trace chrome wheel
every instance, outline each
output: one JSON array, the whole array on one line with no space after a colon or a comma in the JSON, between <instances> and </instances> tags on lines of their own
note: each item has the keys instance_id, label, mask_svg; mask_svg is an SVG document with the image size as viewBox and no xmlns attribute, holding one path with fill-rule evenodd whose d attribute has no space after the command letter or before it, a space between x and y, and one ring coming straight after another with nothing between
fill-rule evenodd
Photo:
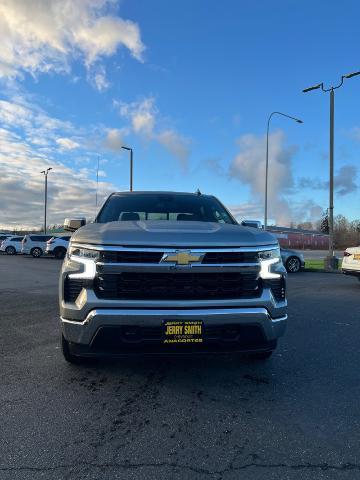
<instances>
[{"instance_id":1,"label":"chrome wheel","mask_svg":"<svg viewBox=\"0 0 360 480\"><path fill-rule=\"evenodd\" d=\"M287 271L291 273L295 273L299 271L301 266L299 258L295 257L290 257L287 261L286 263L286 267Z\"/></svg>"},{"instance_id":2,"label":"chrome wheel","mask_svg":"<svg viewBox=\"0 0 360 480\"><path fill-rule=\"evenodd\" d=\"M41 257L42 253L42 250L40 248L36 247L31 251L31 253L34 258L37 258Z\"/></svg>"},{"instance_id":3,"label":"chrome wheel","mask_svg":"<svg viewBox=\"0 0 360 480\"><path fill-rule=\"evenodd\" d=\"M14 247L12 246L8 246L5 250L5 252L9 255L15 255L16 253L16 251Z\"/></svg>"}]
</instances>

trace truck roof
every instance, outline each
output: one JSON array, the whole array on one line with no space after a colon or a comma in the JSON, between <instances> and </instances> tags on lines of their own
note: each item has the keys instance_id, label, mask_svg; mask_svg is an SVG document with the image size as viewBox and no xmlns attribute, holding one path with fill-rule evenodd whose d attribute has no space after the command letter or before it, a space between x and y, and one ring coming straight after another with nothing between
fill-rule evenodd
<instances>
[{"instance_id":1,"label":"truck roof","mask_svg":"<svg viewBox=\"0 0 360 480\"><path fill-rule=\"evenodd\" d=\"M150 195L166 194L169 195L181 195L196 196L200 196L198 195L204 196L213 197L213 195L209 195L203 194L199 192L186 192L166 191L131 191L133 192L127 191L121 191L119 192L114 192L110 195L133 195L140 194L145 195L143 194Z\"/></svg>"}]
</instances>

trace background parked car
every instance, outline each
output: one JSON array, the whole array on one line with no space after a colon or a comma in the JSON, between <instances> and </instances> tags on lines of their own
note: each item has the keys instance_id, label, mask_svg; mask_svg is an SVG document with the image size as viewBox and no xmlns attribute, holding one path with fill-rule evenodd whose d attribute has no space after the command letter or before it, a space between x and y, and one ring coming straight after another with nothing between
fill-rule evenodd
<instances>
[{"instance_id":1,"label":"background parked car","mask_svg":"<svg viewBox=\"0 0 360 480\"><path fill-rule=\"evenodd\" d=\"M44 254L46 247L46 242L52 238L52 235L31 234L29 235L25 235L22 242L22 247L21 252L26 255L27 254L31 255L36 258L40 257Z\"/></svg>"},{"instance_id":2,"label":"background parked car","mask_svg":"<svg viewBox=\"0 0 360 480\"><path fill-rule=\"evenodd\" d=\"M71 236L67 234L67 236L56 237L52 237L51 239L47 241L45 253L49 255L53 255L57 258L59 259L63 259L65 257Z\"/></svg>"},{"instance_id":3,"label":"background parked car","mask_svg":"<svg viewBox=\"0 0 360 480\"><path fill-rule=\"evenodd\" d=\"M344 251L344 255L342 263L342 272L347 275L356 276L360 282L360 246L358 247L352 247L348 248Z\"/></svg>"},{"instance_id":4,"label":"background parked car","mask_svg":"<svg viewBox=\"0 0 360 480\"><path fill-rule=\"evenodd\" d=\"M303 254L294 250L287 249L281 248L280 250L283 263L286 269L289 273L296 273L298 272L305 267L305 262Z\"/></svg>"},{"instance_id":5,"label":"background parked car","mask_svg":"<svg viewBox=\"0 0 360 480\"><path fill-rule=\"evenodd\" d=\"M21 247L22 247L21 243L24 237L20 236L10 236L10 237L3 239L5 240L0 241L0 251L2 251L9 255L14 255L18 253L21 253Z\"/></svg>"},{"instance_id":6,"label":"background parked car","mask_svg":"<svg viewBox=\"0 0 360 480\"><path fill-rule=\"evenodd\" d=\"M10 234L0 234L0 243L4 240L6 240L8 238L14 236Z\"/></svg>"}]
</instances>

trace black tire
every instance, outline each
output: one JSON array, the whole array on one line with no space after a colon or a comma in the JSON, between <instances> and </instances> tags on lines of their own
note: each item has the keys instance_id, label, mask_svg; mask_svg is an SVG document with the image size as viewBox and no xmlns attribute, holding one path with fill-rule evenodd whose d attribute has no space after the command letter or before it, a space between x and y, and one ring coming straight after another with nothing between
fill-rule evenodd
<instances>
[{"instance_id":1,"label":"black tire","mask_svg":"<svg viewBox=\"0 0 360 480\"><path fill-rule=\"evenodd\" d=\"M16 254L16 250L15 247L11 246L7 246L9 247L6 247L5 251L7 255L14 255Z\"/></svg>"},{"instance_id":2,"label":"black tire","mask_svg":"<svg viewBox=\"0 0 360 480\"><path fill-rule=\"evenodd\" d=\"M61 347L63 356L65 360L69 363L78 365L86 362L87 359L84 358L80 356L73 355L70 350L70 347L69 342L65 339L63 335L61 335Z\"/></svg>"},{"instance_id":3,"label":"black tire","mask_svg":"<svg viewBox=\"0 0 360 480\"><path fill-rule=\"evenodd\" d=\"M64 259L64 258L66 254L66 249L61 247L59 247L54 250L54 254L55 258L60 259L60 260Z\"/></svg>"},{"instance_id":4,"label":"black tire","mask_svg":"<svg viewBox=\"0 0 360 480\"><path fill-rule=\"evenodd\" d=\"M291 256L293 257L288 258L286 262L286 268L287 272L292 273L296 273L300 271L301 267L301 262L299 258L295 256Z\"/></svg>"},{"instance_id":5,"label":"black tire","mask_svg":"<svg viewBox=\"0 0 360 480\"><path fill-rule=\"evenodd\" d=\"M34 247L30 252L31 255L35 258L40 258L43 254L43 252L41 248L39 247Z\"/></svg>"}]
</instances>

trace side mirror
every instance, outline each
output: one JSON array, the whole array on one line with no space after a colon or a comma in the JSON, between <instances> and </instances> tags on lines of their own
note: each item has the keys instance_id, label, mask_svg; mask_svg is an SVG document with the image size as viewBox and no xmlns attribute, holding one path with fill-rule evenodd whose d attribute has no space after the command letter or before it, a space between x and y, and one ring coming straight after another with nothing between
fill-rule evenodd
<instances>
[{"instance_id":1,"label":"side mirror","mask_svg":"<svg viewBox=\"0 0 360 480\"><path fill-rule=\"evenodd\" d=\"M75 231L86 224L86 219L84 218L66 218L64 222L64 230L73 232Z\"/></svg>"},{"instance_id":2,"label":"side mirror","mask_svg":"<svg viewBox=\"0 0 360 480\"><path fill-rule=\"evenodd\" d=\"M252 220L243 220L241 223L242 226L249 227L253 228L262 229L262 223L260 221Z\"/></svg>"}]
</instances>

